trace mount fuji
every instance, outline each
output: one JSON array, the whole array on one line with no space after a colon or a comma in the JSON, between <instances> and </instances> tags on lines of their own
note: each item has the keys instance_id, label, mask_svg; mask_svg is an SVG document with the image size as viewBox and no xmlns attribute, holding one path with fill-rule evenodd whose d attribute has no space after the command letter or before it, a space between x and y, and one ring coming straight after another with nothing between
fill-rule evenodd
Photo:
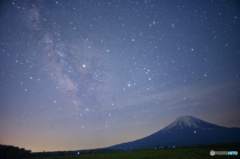
<instances>
[{"instance_id":1,"label":"mount fuji","mask_svg":"<svg viewBox=\"0 0 240 159\"><path fill-rule=\"evenodd\" d=\"M166 146L180 146L195 145L203 143L204 144L211 144L225 142L223 143L232 142L236 142L240 141L240 128L229 128L220 126L213 124L207 122L191 116L181 116L169 125L161 130L149 136L130 142L119 144L107 148L118 149L132 149L153 148L157 146L161 147Z\"/></svg>"}]
</instances>

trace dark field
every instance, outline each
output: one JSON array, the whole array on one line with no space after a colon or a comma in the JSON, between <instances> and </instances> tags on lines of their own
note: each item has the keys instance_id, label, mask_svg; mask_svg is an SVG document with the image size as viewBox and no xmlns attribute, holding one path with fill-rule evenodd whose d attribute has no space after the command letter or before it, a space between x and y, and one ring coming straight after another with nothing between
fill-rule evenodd
<instances>
[{"instance_id":1,"label":"dark field","mask_svg":"<svg viewBox=\"0 0 240 159\"><path fill-rule=\"evenodd\" d=\"M237 159L235 158L240 158L239 155L229 155L221 156L217 155L213 156L210 156L210 152L211 150L218 151L236 151L240 152L240 146L238 142L237 144L225 145L215 145L211 147L208 145L204 146L192 147L181 148L169 149L146 150L142 150L129 152L116 153L96 154L91 154L74 156L70 156L52 157L47 157L45 158L52 159L66 159L70 158L77 159L94 159L98 158L107 159L162 159L188 159L192 158L196 159L209 158L232 158Z\"/></svg>"}]
</instances>

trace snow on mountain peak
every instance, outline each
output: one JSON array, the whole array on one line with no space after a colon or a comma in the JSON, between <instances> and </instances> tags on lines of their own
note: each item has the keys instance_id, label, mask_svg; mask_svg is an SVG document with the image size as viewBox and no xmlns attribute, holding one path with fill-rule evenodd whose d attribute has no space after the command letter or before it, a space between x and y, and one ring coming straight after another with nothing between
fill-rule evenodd
<instances>
[{"instance_id":1,"label":"snow on mountain peak","mask_svg":"<svg viewBox=\"0 0 240 159\"><path fill-rule=\"evenodd\" d=\"M201 127L199 125L199 123L203 122L205 122L201 120L191 116L182 116L178 118L172 123L163 129L164 130L169 130L173 128L181 129L185 127L197 128Z\"/></svg>"}]
</instances>

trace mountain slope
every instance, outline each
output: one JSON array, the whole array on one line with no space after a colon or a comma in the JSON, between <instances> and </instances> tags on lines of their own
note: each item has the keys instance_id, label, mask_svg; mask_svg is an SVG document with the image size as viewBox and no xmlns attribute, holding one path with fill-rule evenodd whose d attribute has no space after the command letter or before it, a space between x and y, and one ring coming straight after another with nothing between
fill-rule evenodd
<instances>
[{"instance_id":1,"label":"mountain slope","mask_svg":"<svg viewBox=\"0 0 240 159\"><path fill-rule=\"evenodd\" d=\"M205 144L224 142L235 142L240 141L240 128L228 128L209 123L194 117L190 116L183 116L178 118L172 123L163 129L147 137L130 142L120 144L109 147L110 148L120 149L139 148L152 148L158 146L162 147L163 146L175 146L192 145L204 143Z\"/></svg>"}]
</instances>

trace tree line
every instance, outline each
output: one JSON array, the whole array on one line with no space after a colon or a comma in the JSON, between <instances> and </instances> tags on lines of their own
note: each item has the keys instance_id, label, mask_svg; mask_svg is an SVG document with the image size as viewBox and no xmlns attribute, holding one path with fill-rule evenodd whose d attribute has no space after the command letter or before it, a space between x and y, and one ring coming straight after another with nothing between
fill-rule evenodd
<instances>
[{"instance_id":1,"label":"tree line","mask_svg":"<svg viewBox=\"0 0 240 159\"><path fill-rule=\"evenodd\" d=\"M31 150L26 150L23 148L16 147L12 146L4 145L0 145L0 158L3 159L26 159L30 158L31 152Z\"/></svg>"}]
</instances>

